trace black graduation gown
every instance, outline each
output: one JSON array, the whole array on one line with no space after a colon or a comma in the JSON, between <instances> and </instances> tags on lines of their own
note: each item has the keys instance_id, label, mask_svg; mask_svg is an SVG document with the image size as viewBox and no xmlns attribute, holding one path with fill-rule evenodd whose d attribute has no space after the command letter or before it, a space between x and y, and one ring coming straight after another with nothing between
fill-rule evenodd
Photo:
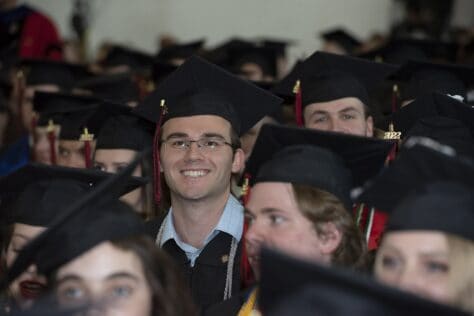
<instances>
[{"instance_id":1,"label":"black graduation gown","mask_svg":"<svg viewBox=\"0 0 474 316\"><path fill-rule=\"evenodd\" d=\"M244 304L248 299L250 294L251 294L254 287L251 287L233 296L229 299L219 303L213 305L203 311L202 316L234 316L238 314Z\"/></svg>"},{"instance_id":2,"label":"black graduation gown","mask_svg":"<svg viewBox=\"0 0 474 316\"><path fill-rule=\"evenodd\" d=\"M226 280L227 262L233 237L229 234L220 231L204 248L199 256L196 260L194 267L190 267L190 262L183 251L177 245L174 240L169 240L165 242L162 248L173 258L184 275L184 278L188 285L195 303L202 309L216 303L223 301ZM240 273L241 251L241 244L239 241L234 261L232 287L232 294L237 295L240 290ZM148 223L148 233L155 239L161 223L158 225L159 219Z\"/></svg>"}]
</instances>

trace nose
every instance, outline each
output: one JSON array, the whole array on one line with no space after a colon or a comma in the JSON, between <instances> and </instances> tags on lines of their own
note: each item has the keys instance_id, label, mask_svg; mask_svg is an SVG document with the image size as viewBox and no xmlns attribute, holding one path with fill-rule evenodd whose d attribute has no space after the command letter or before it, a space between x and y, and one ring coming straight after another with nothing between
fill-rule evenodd
<instances>
[{"instance_id":1,"label":"nose","mask_svg":"<svg viewBox=\"0 0 474 316\"><path fill-rule=\"evenodd\" d=\"M336 118L330 118L329 121L329 131L338 132L344 132L344 127L342 123Z\"/></svg>"},{"instance_id":2,"label":"nose","mask_svg":"<svg viewBox=\"0 0 474 316\"><path fill-rule=\"evenodd\" d=\"M185 160L188 161L193 161L198 160L202 158L202 152L200 148L199 147L197 142L191 142L189 147L186 149L185 154Z\"/></svg>"},{"instance_id":3,"label":"nose","mask_svg":"<svg viewBox=\"0 0 474 316\"><path fill-rule=\"evenodd\" d=\"M254 220L248 227L244 237L247 245L247 247L257 248L262 244L264 237L263 229L262 228L256 220Z\"/></svg>"},{"instance_id":4,"label":"nose","mask_svg":"<svg viewBox=\"0 0 474 316\"><path fill-rule=\"evenodd\" d=\"M423 277L418 273L412 269L405 269L400 276L398 282L398 287L408 292L418 295L424 295L421 293L425 292L426 282L424 282Z\"/></svg>"}]
</instances>

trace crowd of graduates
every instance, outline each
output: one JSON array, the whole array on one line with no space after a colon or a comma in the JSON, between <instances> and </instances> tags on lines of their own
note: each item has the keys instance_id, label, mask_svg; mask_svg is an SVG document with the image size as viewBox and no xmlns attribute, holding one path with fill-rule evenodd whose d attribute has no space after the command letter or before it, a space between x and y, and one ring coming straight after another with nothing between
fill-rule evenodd
<instances>
[{"instance_id":1,"label":"crowd of graduates","mask_svg":"<svg viewBox=\"0 0 474 316\"><path fill-rule=\"evenodd\" d=\"M233 37L211 48L201 39L187 43L165 42L154 55L117 43L104 44L97 58L88 62L71 61L52 21L37 9L11 0L0 3L0 315L429 315L474 315L474 53L474 29L451 30L410 20L393 28L391 34L374 36L366 40L357 39L346 29L336 28L320 34L324 44L321 49L289 66L287 52L291 40Z\"/></svg>"}]
</instances>

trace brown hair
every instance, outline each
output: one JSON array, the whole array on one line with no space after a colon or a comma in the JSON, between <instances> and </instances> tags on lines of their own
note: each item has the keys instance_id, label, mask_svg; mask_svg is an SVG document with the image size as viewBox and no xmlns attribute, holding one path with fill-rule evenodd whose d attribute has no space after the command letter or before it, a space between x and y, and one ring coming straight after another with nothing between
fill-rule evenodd
<instances>
[{"instance_id":1,"label":"brown hair","mask_svg":"<svg viewBox=\"0 0 474 316\"><path fill-rule=\"evenodd\" d=\"M332 264L346 267L350 267L359 270L366 270L367 266L367 250L366 243L359 229L356 225L351 215L342 202L332 194L326 191L306 185L292 184L292 187L297 205L303 215L312 222L317 233L323 236L324 232L323 225L330 222L333 223L342 234L342 238L340 244L332 255Z\"/></svg>"},{"instance_id":2,"label":"brown hair","mask_svg":"<svg viewBox=\"0 0 474 316\"><path fill-rule=\"evenodd\" d=\"M146 278L149 284L152 293L152 315L168 316L189 315L197 315L189 292L185 286L182 278L174 264L165 252L158 248L149 237L143 236L139 236L111 242L112 244L120 249L132 252L139 257Z\"/></svg>"},{"instance_id":3,"label":"brown hair","mask_svg":"<svg viewBox=\"0 0 474 316\"><path fill-rule=\"evenodd\" d=\"M474 242L450 234L446 234L449 252L450 275L449 280L450 291L453 295L453 305L466 311L474 315L474 271L472 267L474 266Z\"/></svg>"}]
</instances>

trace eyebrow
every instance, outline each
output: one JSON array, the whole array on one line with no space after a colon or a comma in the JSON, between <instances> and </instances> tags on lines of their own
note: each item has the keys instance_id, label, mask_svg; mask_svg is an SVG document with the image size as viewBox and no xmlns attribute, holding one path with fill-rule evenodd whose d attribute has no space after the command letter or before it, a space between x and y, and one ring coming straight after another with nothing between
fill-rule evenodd
<instances>
[{"instance_id":1,"label":"eyebrow","mask_svg":"<svg viewBox=\"0 0 474 316\"><path fill-rule=\"evenodd\" d=\"M284 212L280 209L270 207L266 208L261 209L259 213L264 214L279 213ZM255 217L255 213L246 208L244 210L244 214L254 217Z\"/></svg>"},{"instance_id":2,"label":"eyebrow","mask_svg":"<svg viewBox=\"0 0 474 316\"><path fill-rule=\"evenodd\" d=\"M106 277L106 280L112 280L121 278L125 278L130 279L136 282L140 281L138 280L140 279L136 276L128 272L122 271L120 272L116 272Z\"/></svg>"},{"instance_id":3,"label":"eyebrow","mask_svg":"<svg viewBox=\"0 0 474 316\"><path fill-rule=\"evenodd\" d=\"M178 133L173 133L169 135L165 138L167 140L173 138L182 138L189 137L189 135L185 133L176 132ZM224 139L226 138L222 135L217 133L210 132L208 133L204 133L201 137L211 138L211 137Z\"/></svg>"},{"instance_id":4,"label":"eyebrow","mask_svg":"<svg viewBox=\"0 0 474 316\"><path fill-rule=\"evenodd\" d=\"M82 278L75 274L68 274L62 277L57 280L56 281L57 284L60 284L64 282L71 281L80 281L81 279Z\"/></svg>"},{"instance_id":5,"label":"eyebrow","mask_svg":"<svg viewBox=\"0 0 474 316\"><path fill-rule=\"evenodd\" d=\"M347 107L339 111L340 112L348 112L353 111L361 113L360 112L360 111L354 107L350 106L348 107Z\"/></svg>"}]
</instances>

